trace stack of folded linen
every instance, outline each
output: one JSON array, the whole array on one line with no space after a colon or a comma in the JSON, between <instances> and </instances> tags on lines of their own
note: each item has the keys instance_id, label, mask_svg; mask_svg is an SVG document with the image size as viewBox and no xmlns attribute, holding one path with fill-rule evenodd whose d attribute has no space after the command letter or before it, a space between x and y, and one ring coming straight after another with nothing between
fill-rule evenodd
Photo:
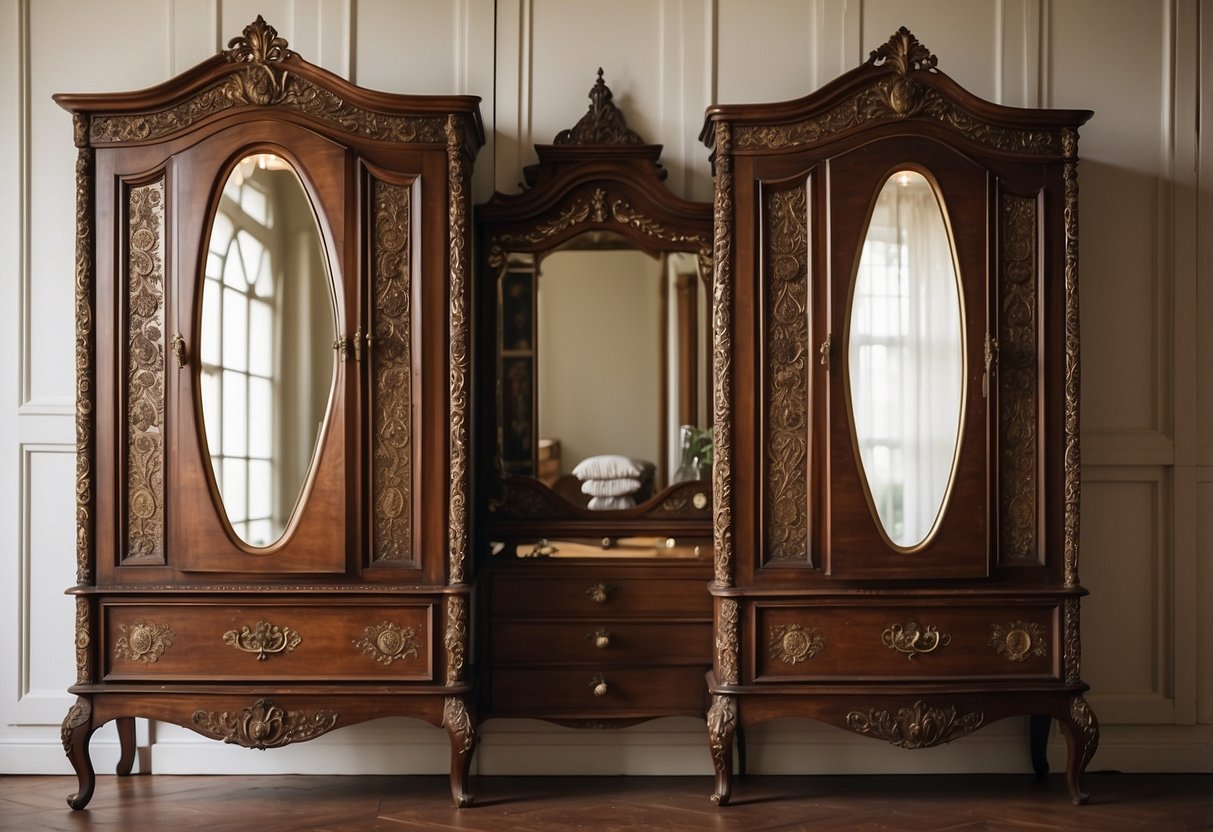
<instances>
[{"instance_id":1,"label":"stack of folded linen","mask_svg":"<svg viewBox=\"0 0 1213 832\"><path fill-rule=\"evenodd\" d=\"M581 492L591 497L587 507L592 510L625 509L635 507L637 494L649 484L655 469L653 463L620 455L599 455L583 459L573 470L573 475L582 482Z\"/></svg>"}]
</instances>

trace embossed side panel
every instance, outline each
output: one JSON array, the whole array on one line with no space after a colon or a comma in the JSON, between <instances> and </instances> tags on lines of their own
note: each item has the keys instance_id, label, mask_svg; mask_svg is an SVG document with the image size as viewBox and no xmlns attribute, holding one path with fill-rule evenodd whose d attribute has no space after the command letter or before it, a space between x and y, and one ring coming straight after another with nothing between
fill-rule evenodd
<instances>
[{"instance_id":1,"label":"embossed side panel","mask_svg":"<svg viewBox=\"0 0 1213 832\"><path fill-rule=\"evenodd\" d=\"M127 540L125 558L136 558L141 561L164 562L164 477L165 267L165 183L163 177L154 182L131 188L128 194L128 268L126 292L128 340L127 349L127 436L126 459L127 491Z\"/></svg>"},{"instance_id":2,"label":"embossed side panel","mask_svg":"<svg viewBox=\"0 0 1213 832\"><path fill-rule=\"evenodd\" d=\"M374 180L372 185L371 320L370 344L372 479L372 561L413 561L413 465L414 439L413 418L413 311L410 237L411 195L409 186Z\"/></svg>"},{"instance_id":3,"label":"embossed side panel","mask_svg":"<svg viewBox=\"0 0 1213 832\"><path fill-rule=\"evenodd\" d=\"M809 397L809 372L807 187L801 185L790 189L768 192L765 199L766 261L763 278L767 323L765 330L765 430L767 434L765 468L765 556L768 561L811 561L807 501L808 481Z\"/></svg>"},{"instance_id":4,"label":"embossed side panel","mask_svg":"<svg viewBox=\"0 0 1213 832\"><path fill-rule=\"evenodd\" d=\"M1001 270L999 276L997 354L999 501L999 560L1003 563L1034 563L1038 561L1038 422L1037 334L1038 330L1038 206L1035 197L1001 196Z\"/></svg>"}]
</instances>

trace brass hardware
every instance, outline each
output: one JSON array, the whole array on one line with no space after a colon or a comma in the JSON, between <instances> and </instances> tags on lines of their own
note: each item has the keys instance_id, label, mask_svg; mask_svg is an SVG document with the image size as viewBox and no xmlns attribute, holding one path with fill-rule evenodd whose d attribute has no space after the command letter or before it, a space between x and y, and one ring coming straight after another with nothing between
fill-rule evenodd
<instances>
[{"instance_id":1,"label":"brass hardware","mask_svg":"<svg viewBox=\"0 0 1213 832\"><path fill-rule=\"evenodd\" d=\"M918 700L911 707L899 708L895 714L888 711L869 710L867 714L857 711L849 712L846 716L846 727L860 734L884 740L896 746L911 749L930 747L949 742L980 727L984 721L984 715L982 711L960 714L956 706L944 708L928 708L923 700Z\"/></svg>"},{"instance_id":2,"label":"brass hardware","mask_svg":"<svg viewBox=\"0 0 1213 832\"><path fill-rule=\"evenodd\" d=\"M827 335L826 339L822 342L818 349L819 357L819 363L823 366L828 366L830 356L832 349L832 333Z\"/></svg>"},{"instance_id":3,"label":"brass hardware","mask_svg":"<svg viewBox=\"0 0 1213 832\"><path fill-rule=\"evenodd\" d=\"M363 637L352 642L364 655L373 656L376 662L389 665L395 660L419 655L420 644L415 627L402 627L385 621L378 625L366 627Z\"/></svg>"},{"instance_id":4,"label":"brass hardware","mask_svg":"<svg viewBox=\"0 0 1213 832\"><path fill-rule=\"evenodd\" d=\"M142 663L155 663L168 647L172 647L175 633L168 625L140 621L136 621L130 626L118 625L122 635L116 640L114 648L114 658L131 660Z\"/></svg>"},{"instance_id":5,"label":"brass hardware","mask_svg":"<svg viewBox=\"0 0 1213 832\"><path fill-rule=\"evenodd\" d=\"M708 497L706 493L702 492L696 492L692 497L692 505L697 510L703 510L708 504Z\"/></svg>"},{"instance_id":6,"label":"brass hardware","mask_svg":"<svg viewBox=\"0 0 1213 832\"><path fill-rule=\"evenodd\" d=\"M1015 662L1023 662L1030 656L1041 658L1047 656L1044 625L1034 622L1015 621L1007 624L992 624L991 629L992 636L988 644L995 648L996 652Z\"/></svg>"},{"instance_id":7,"label":"brass hardware","mask_svg":"<svg viewBox=\"0 0 1213 832\"><path fill-rule=\"evenodd\" d=\"M590 685L594 696L599 697L605 696L608 692L608 685L603 675L599 674L592 679Z\"/></svg>"},{"instance_id":8,"label":"brass hardware","mask_svg":"<svg viewBox=\"0 0 1213 832\"><path fill-rule=\"evenodd\" d=\"M611 633L603 627L591 633L587 633L585 637L587 640L591 640L595 648L604 649L610 645L611 639Z\"/></svg>"},{"instance_id":9,"label":"brass hardware","mask_svg":"<svg viewBox=\"0 0 1213 832\"><path fill-rule=\"evenodd\" d=\"M986 332L984 343L984 356L983 397L989 397L990 383L991 379L997 374L998 368L998 340Z\"/></svg>"},{"instance_id":10,"label":"brass hardware","mask_svg":"<svg viewBox=\"0 0 1213 832\"><path fill-rule=\"evenodd\" d=\"M363 346L363 339L364 337L361 328L358 328L353 337L353 344L354 358L355 362L362 362Z\"/></svg>"},{"instance_id":11,"label":"brass hardware","mask_svg":"<svg viewBox=\"0 0 1213 832\"><path fill-rule=\"evenodd\" d=\"M188 359L187 350L184 338L180 333L175 333L171 340L171 348L177 363L178 368L183 368L187 365Z\"/></svg>"},{"instance_id":12,"label":"brass hardware","mask_svg":"<svg viewBox=\"0 0 1213 832\"><path fill-rule=\"evenodd\" d=\"M242 627L240 631L230 630L223 634L223 643L245 652L256 653L259 661L267 660L269 654L276 654L293 651L302 641L298 633L290 627L280 627L264 621L258 621L251 630L248 626Z\"/></svg>"},{"instance_id":13,"label":"brass hardware","mask_svg":"<svg viewBox=\"0 0 1213 832\"><path fill-rule=\"evenodd\" d=\"M937 626L929 625L924 629L915 621L910 621L905 625L893 624L882 633L882 642L888 648L906 654L908 659L912 659L918 654L930 653L950 643L952 636L938 632Z\"/></svg>"},{"instance_id":14,"label":"brass hardware","mask_svg":"<svg viewBox=\"0 0 1213 832\"><path fill-rule=\"evenodd\" d=\"M586 589L586 593L594 603L603 604L608 600L610 592L615 591L616 587L602 583L598 583Z\"/></svg>"},{"instance_id":15,"label":"brass hardware","mask_svg":"<svg viewBox=\"0 0 1213 832\"><path fill-rule=\"evenodd\" d=\"M241 711L211 712L200 710L194 712L192 720L197 730L205 735L248 748L264 749L312 739L334 728L338 718L337 712L323 710L312 712L285 710L264 697Z\"/></svg>"},{"instance_id":16,"label":"brass hardware","mask_svg":"<svg viewBox=\"0 0 1213 832\"><path fill-rule=\"evenodd\" d=\"M347 362L350 360L351 348L350 339L343 335L333 341L332 347L338 354L338 360L342 362Z\"/></svg>"},{"instance_id":17,"label":"brass hardware","mask_svg":"<svg viewBox=\"0 0 1213 832\"><path fill-rule=\"evenodd\" d=\"M793 665L814 657L824 650L824 639L815 627L807 632L800 624L774 626L770 632L769 646L771 657Z\"/></svg>"}]
</instances>

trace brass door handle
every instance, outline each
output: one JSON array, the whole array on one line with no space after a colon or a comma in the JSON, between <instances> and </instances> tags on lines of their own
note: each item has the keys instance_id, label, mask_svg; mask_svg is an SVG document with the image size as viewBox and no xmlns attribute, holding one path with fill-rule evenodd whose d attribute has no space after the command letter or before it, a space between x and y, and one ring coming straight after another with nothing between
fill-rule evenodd
<instances>
[{"instance_id":1,"label":"brass door handle","mask_svg":"<svg viewBox=\"0 0 1213 832\"><path fill-rule=\"evenodd\" d=\"M595 648L604 649L610 645L611 641L611 633L603 627L591 633L587 633L585 637L587 640L591 640Z\"/></svg>"},{"instance_id":2,"label":"brass door handle","mask_svg":"<svg viewBox=\"0 0 1213 832\"><path fill-rule=\"evenodd\" d=\"M183 368L186 366L188 359L186 346L184 338L180 333L175 333L171 339L171 349L176 360L178 368Z\"/></svg>"},{"instance_id":3,"label":"brass door handle","mask_svg":"<svg viewBox=\"0 0 1213 832\"><path fill-rule=\"evenodd\" d=\"M602 675L597 675L591 682L591 686L594 696L599 697L605 696L608 692L608 683Z\"/></svg>"}]
</instances>

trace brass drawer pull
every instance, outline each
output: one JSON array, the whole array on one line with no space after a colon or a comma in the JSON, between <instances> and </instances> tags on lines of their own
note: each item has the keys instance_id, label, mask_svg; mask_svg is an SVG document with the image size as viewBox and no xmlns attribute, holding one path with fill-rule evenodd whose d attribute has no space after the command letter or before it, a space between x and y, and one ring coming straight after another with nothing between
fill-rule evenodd
<instances>
[{"instance_id":1,"label":"brass drawer pull","mask_svg":"<svg viewBox=\"0 0 1213 832\"><path fill-rule=\"evenodd\" d=\"M247 626L242 627L240 631L230 630L223 634L224 643L244 652L257 653L257 660L264 661L269 655L293 651L302 641L300 635L290 627L281 627L259 620L251 629Z\"/></svg>"},{"instance_id":2,"label":"brass drawer pull","mask_svg":"<svg viewBox=\"0 0 1213 832\"><path fill-rule=\"evenodd\" d=\"M916 655L934 652L938 648L950 643L951 635L940 633L937 626L930 625L922 629L916 621L910 621L905 625L893 624L882 633L882 642L888 648L906 654L908 659L913 659Z\"/></svg>"},{"instance_id":3,"label":"brass drawer pull","mask_svg":"<svg viewBox=\"0 0 1213 832\"><path fill-rule=\"evenodd\" d=\"M604 649L610 645L611 641L611 633L603 627L591 633L587 633L585 637L587 640L591 640L595 648Z\"/></svg>"},{"instance_id":4,"label":"brass drawer pull","mask_svg":"<svg viewBox=\"0 0 1213 832\"><path fill-rule=\"evenodd\" d=\"M586 593L592 601L599 604L603 604L608 600L610 593L615 591L617 587L602 583L598 583L586 589Z\"/></svg>"},{"instance_id":5,"label":"brass drawer pull","mask_svg":"<svg viewBox=\"0 0 1213 832\"><path fill-rule=\"evenodd\" d=\"M608 692L608 684L604 677L601 674L594 677L591 681L590 686L592 689L594 696L599 697L605 696Z\"/></svg>"}]
</instances>

